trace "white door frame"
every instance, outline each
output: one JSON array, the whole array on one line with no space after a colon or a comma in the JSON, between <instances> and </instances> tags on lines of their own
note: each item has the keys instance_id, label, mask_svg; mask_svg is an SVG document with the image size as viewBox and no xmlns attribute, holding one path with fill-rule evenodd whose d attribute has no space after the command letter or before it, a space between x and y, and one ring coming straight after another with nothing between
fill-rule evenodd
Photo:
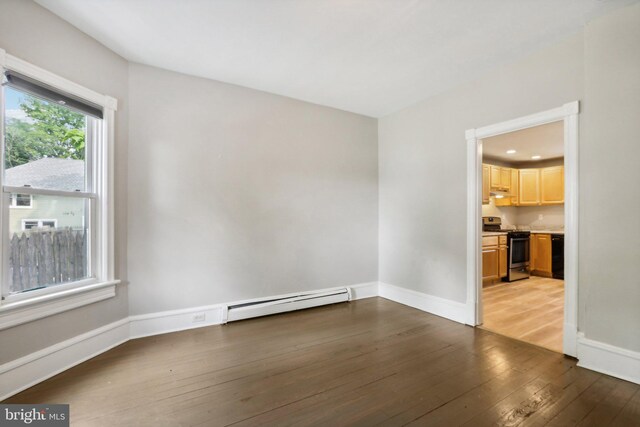
<instances>
[{"instance_id":1,"label":"white door frame","mask_svg":"<svg viewBox=\"0 0 640 427\"><path fill-rule=\"evenodd\" d=\"M564 151L565 199L564 209L565 215L565 267L564 271L565 293L563 335L563 352L576 358L577 354L578 254L578 123L579 101L574 101L557 108L483 127L467 130L465 134L467 143L467 302L467 324L475 326L482 323L482 306L481 249L482 229L481 224L482 210L482 139L493 136L558 121L564 121Z\"/></svg>"}]
</instances>

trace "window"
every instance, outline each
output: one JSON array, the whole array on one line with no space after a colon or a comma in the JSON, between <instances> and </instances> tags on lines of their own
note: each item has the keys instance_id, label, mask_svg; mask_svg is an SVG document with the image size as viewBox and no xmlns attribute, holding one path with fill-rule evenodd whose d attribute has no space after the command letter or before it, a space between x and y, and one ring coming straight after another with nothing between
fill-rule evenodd
<instances>
[{"instance_id":1,"label":"window","mask_svg":"<svg viewBox=\"0 0 640 427\"><path fill-rule=\"evenodd\" d=\"M27 230L47 228L48 229L56 228L57 220L53 219L22 219L22 230Z\"/></svg>"},{"instance_id":2,"label":"window","mask_svg":"<svg viewBox=\"0 0 640 427\"><path fill-rule=\"evenodd\" d=\"M92 217L92 200L98 197L89 167L93 162L94 135L90 130L96 127L98 119L76 108L70 108L64 103L57 103L48 96L32 90L31 86L24 85L20 76L16 82L10 73L5 90L5 161L3 166L4 190L16 206L30 206L34 197L38 199L38 209L34 209L25 216L24 212L9 211L8 248L8 295L69 283L94 277L93 272L91 243L95 237L91 235L95 227L86 220ZM33 216L43 214L56 219L44 220ZM59 218L64 220L64 226L59 229L55 227ZM21 115L15 114L10 111L20 111ZM16 191L30 191L20 194ZM61 246L66 250L57 250Z\"/></svg>"},{"instance_id":3,"label":"window","mask_svg":"<svg viewBox=\"0 0 640 427\"><path fill-rule=\"evenodd\" d=\"M4 155L0 164L0 183L2 188L0 206L2 214L0 278L2 285L2 299L0 303L0 329L8 327L115 295L113 271L113 209L111 183L113 140L113 120L116 104L114 99L91 91L9 55L0 49L0 70L3 83L0 89L0 132ZM17 313L13 317L6 313Z\"/></svg>"},{"instance_id":4,"label":"window","mask_svg":"<svg viewBox=\"0 0 640 427\"><path fill-rule=\"evenodd\" d=\"M32 196L29 194L15 194L11 193L10 196L10 208L32 208Z\"/></svg>"}]
</instances>

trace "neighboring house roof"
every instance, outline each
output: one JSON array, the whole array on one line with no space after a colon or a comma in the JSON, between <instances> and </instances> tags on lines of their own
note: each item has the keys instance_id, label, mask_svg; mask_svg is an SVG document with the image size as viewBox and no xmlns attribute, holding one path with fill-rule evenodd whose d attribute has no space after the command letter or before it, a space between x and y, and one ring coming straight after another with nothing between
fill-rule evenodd
<instances>
[{"instance_id":1,"label":"neighboring house roof","mask_svg":"<svg viewBox=\"0 0 640 427\"><path fill-rule=\"evenodd\" d=\"M37 188L43 188L70 191L84 191L85 185L85 165L83 160L51 158L44 158L11 168L6 169L6 185L10 186L21 187L27 185Z\"/></svg>"}]
</instances>

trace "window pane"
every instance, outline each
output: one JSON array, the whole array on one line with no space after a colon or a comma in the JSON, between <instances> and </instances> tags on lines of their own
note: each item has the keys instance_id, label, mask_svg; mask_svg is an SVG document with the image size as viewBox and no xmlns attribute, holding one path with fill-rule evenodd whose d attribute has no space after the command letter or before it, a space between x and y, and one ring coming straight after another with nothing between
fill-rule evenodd
<instances>
[{"instance_id":1,"label":"window pane","mask_svg":"<svg viewBox=\"0 0 640 427\"><path fill-rule=\"evenodd\" d=\"M30 230L38 227L38 221L30 220L25 220L23 223L23 229L26 230Z\"/></svg>"},{"instance_id":2,"label":"window pane","mask_svg":"<svg viewBox=\"0 0 640 427\"><path fill-rule=\"evenodd\" d=\"M23 186L70 191L85 191L85 142L87 117L60 105L42 100L9 87L5 87L5 184L9 186Z\"/></svg>"},{"instance_id":3,"label":"window pane","mask_svg":"<svg viewBox=\"0 0 640 427\"><path fill-rule=\"evenodd\" d=\"M17 194L16 197L16 201L15 205L21 207L30 207L31 205L31 196L29 195L21 194Z\"/></svg>"},{"instance_id":4,"label":"window pane","mask_svg":"<svg viewBox=\"0 0 640 427\"><path fill-rule=\"evenodd\" d=\"M9 216L9 258L10 293L21 292L74 281L89 277L89 271L87 260L89 255L88 240L88 231L85 225L90 200L85 198L42 195L32 195L33 209L10 209Z\"/></svg>"}]
</instances>

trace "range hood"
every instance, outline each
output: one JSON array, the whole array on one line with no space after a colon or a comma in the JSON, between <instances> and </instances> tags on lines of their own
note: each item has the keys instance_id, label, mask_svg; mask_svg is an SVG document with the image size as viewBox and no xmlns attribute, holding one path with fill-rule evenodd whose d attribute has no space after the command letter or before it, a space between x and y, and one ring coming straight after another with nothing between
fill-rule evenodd
<instances>
[{"instance_id":1,"label":"range hood","mask_svg":"<svg viewBox=\"0 0 640 427\"><path fill-rule=\"evenodd\" d=\"M491 190L490 192L490 196L493 196L499 199L512 196L511 195L510 192L498 190Z\"/></svg>"}]
</instances>

